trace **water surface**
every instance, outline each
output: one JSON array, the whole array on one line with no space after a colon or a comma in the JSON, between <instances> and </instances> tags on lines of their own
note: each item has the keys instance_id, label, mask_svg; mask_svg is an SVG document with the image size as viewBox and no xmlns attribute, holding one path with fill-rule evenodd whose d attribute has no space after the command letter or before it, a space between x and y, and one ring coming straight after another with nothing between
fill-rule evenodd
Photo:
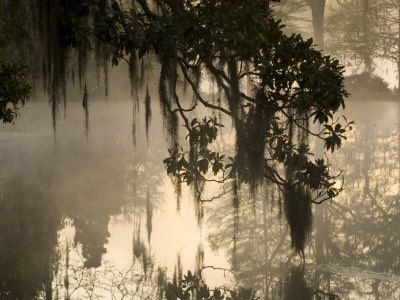
<instances>
[{"instance_id":1,"label":"water surface","mask_svg":"<svg viewBox=\"0 0 400 300\"><path fill-rule=\"evenodd\" d=\"M329 157L333 169L344 171L345 191L333 202L314 207L314 228L307 246L305 264L292 252L286 222L280 216L279 195L273 185L259 192L258 199L266 195L267 201L253 201L244 187L238 212L233 209L231 196L226 195L204 205L204 217L199 220L196 216L197 207L189 190L184 189L181 200L177 201L174 186L164 170L162 161L167 155L167 144L163 136L162 122L154 118L151 125L149 142L140 133L134 143L132 139L132 101L94 101L90 103L89 134L85 133L83 113L79 102L69 102L66 115L60 117L55 135L51 124L50 109L45 102L32 102L26 105L14 125L1 125L0 132L0 293L4 299L122 299L158 299L157 278L164 276L171 278L175 270L194 270L202 266L214 266L201 272L210 287L239 285L257 290L260 296L267 299L311 299L318 290L335 294L344 299L398 299L400 295L400 232L400 200L399 195L400 173L400 142L399 107L397 103L381 102L372 100L363 102L348 101L346 116L357 123L344 147ZM206 195L220 194L224 187L209 186ZM141 119L138 130L143 133L144 123ZM232 270L234 274L221 269Z\"/></svg>"}]
</instances>

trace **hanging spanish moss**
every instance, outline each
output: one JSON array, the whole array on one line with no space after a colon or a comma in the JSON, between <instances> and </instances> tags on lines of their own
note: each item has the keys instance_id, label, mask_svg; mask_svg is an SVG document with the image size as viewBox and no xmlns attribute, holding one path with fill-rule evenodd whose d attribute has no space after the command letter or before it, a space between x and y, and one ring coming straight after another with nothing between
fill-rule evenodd
<instances>
[{"instance_id":1,"label":"hanging spanish moss","mask_svg":"<svg viewBox=\"0 0 400 300\"><path fill-rule=\"evenodd\" d=\"M233 203L233 235L232 239L233 239L232 260L232 266L234 270L236 267L236 257L237 245L239 230L239 210L240 200L238 190L238 185L237 180L234 180L233 183L233 199L232 197Z\"/></svg>"},{"instance_id":2,"label":"hanging spanish moss","mask_svg":"<svg viewBox=\"0 0 400 300\"><path fill-rule=\"evenodd\" d=\"M99 38L94 41L95 45L95 55L96 67L97 83L99 84L103 78L104 92L107 98L109 94L109 62L111 61L111 57L112 51L111 46L103 42ZM98 5L99 9L94 12L93 19L93 23L99 25L106 17L106 12L108 5L108 0L99 0Z\"/></svg>"},{"instance_id":3,"label":"hanging spanish moss","mask_svg":"<svg viewBox=\"0 0 400 300\"><path fill-rule=\"evenodd\" d=\"M84 88L84 92L83 96L82 105L84 109L84 115L85 113L84 121L85 133L87 140L89 136L89 104L88 102L89 96L87 88L87 84L85 82Z\"/></svg>"},{"instance_id":4,"label":"hanging spanish moss","mask_svg":"<svg viewBox=\"0 0 400 300\"><path fill-rule=\"evenodd\" d=\"M43 86L48 95L51 109L53 130L56 131L61 102L63 102L64 115L66 108L68 79L67 74L71 74L71 83L75 84L75 77L77 77L82 96L87 92L87 77L89 60L94 58L96 62L98 84L102 77L106 95L108 94L108 70L112 51L110 45L99 39L92 39L86 35L85 30L91 26L100 26L104 21L110 8L109 0L98 1L96 9L92 8L77 1L53 1L37 0L33 1L21 0L12 0L1 3L3 13L11 11L22 11L19 20L13 20L14 13L7 16L9 22L17 24L21 19L25 22L23 26L17 26L25 29L25 35L15 36L13 42L25 49L26 54L18 54L31 64L32 77L43 82ZM91 56L92 42L94 45L95 53L94 57ZM27 52L30 47L33 51Z\"/></svg>"},{"instance_id":5,"label":"hanging spanish moss","mask_svg":"<svg viewBox=\"0 0 400 300\"><path fill-rule=\"evenodd\" d=\"M292 156L288 161L286 168L286 179L288 183L284 186L283 193L284 211L290 229L291 243L292 248L304 258L304 254L305 244L312 228L312 211L311 204L312 202L311 193L302 186L294 184L294 176L295 164L298 163ZM293 122L289 121L288 126L288 135L291 147L293 147L295 131L293 124ZM305 143L306 135L299 134L297 139L300 139L300 143Z\"/></svg>"},{"instance_id":6,"label":"hanging spanish moss","mask_svg":"<svg viewBox=\"0 0 400 300\"><path fill-rule=\"evenodd\" d=\"M149 130L152 113L151 108L151 99L150 97L148 85L147 85L146 89L145 106L145 121L146 139L148 143L149 137Z\"/></svg>"},{"instance_id":7,"label":"hanging spanish moss","mask_svg":"<svg viewBox=\"0 0 400 300\"><path fill-rule=\"evenodd\" d=\"M181 207L182 193L182 184L177 179L173 179L172 182L173 182L175 187L176 201L176 211L179 212L181 211Z\"/></svg>"},{"instance_id":8,"label":"hanging spanish moss","mask_svg":"<svg viewBox=\"0 0 400 300\"><path fill-rule=\"evenodd\" d=\"M167 285L167 277L165 268L158 267L157 271L156 284L157 282L158 292L157 299L162 300L164 296L166 287Z\"/></svg>"},{"instance_id":9,"label":"hanging spanish moss","mask_svg":"<svg viewBox=\"0 0 400 300\"><path fill-rule=\"evenodd\" d=\"M129 70L129 75L131 83L131 96L136 100L135 98L137 97L138 93L137 94L138 86L138 68L137 63L138 63L136 55L133 54L129 56L128 64Z\"/></svg>"},{"instance_id":10,"label":"hanging spanish moss","mask_svg":"<svg viewBox=\"0 0 400 300\"><path fill-rule=\"evenodd\" d=\"M182 254L178 253L177 258L176 270L177 282L177 286L180 287L182 286L182 281L183 269L181 255Z\"/></svg>"},{"instance_id":11,"label":"hanging spanish moss","mask_svg":"<svg viewBox=\"0 0 400 300\"><path fill-rule=\"evenodd\" d=\"M91 49L88 46L87 42L82 42L80 46L78 48L78 73L79 85L82 89L86 84L87 78L86 79L87 71L88 57L89 53L87 52Z\"/></svg>"},{"instance_id":12,"label":"hanging spanish moss","mask_svg":"<svg viewBox=\"0 0 400 300\"><path fill-rule=\"evenodd\" d=\"M134 148L136 147L136 143L137 139L136 140L137 132L137 122L138 108L137 103L134 99L132 106L132 128L131 133L132 143Z\"/></svg>"},{"instance_id":13,"label":"hanging spanish moss","mask_svg":"<svg viewBox=\"0 0 400 300\"><path fill-rule=\"evenodd\" d=\"M238 155L242 155L239 160L243 180L249 183L251 195L254 198L258 187L262 184L265 178L265 156L268 132L271 130L271 124L274 112L265 107L260 103L266 103L267 97L263 91L259 90L256 95L258 102L255 106L251 106L248 110L245 120L245 130L241 130L241 135L237 143Z\"/></svg>"},{"instance_id":14,"label":"hanging spanish moss","mask_svg":"<svg viewBox=\"0 0 400 300\"><path fill-rule=\"evenodd\" d=\"M196 270L195 272L200 275L201 275L201 271L204 266L204 256L205 258L204 248L201 242L199 242L196 253Z\"/></svg>"},{"instance_id":15,"label":"hanging spanish moss","mask_svg":"<svg viewBox=\"0 0 400 300\"><path fill-rule=\"evenodd\" d=\"M178 118L176 112L173 111L172 96L171 94L175 92L176 86L170 84L177 81L171 80L171 76L176 76L176 66L169 60L166 61L162 62L159 83L159 96L161 109L164 121L164 125L167 131L169 142L171 148L176 148L178 144Z\"/></svg>"},{"instance_id":16,"label":"hanging spanish moss","mask_svg":"<svg viewBox=\"0 0 400 300\"><path fill-rule=\"evenodd\" d=\"M148 243L150 244L152 230L153 228L152 222L153 218L153 205L150 192L150 188L148 185L146 192L146 225L147 231Z\"/></svg>"},{"instance_id":17,"label":"hanging spanish moss","mask_svg":"<svg viewBox=\"0 0 400 300\"><path fill-rule=\"evenodd\" d=\"M174 270L172 278L172 287L175 288L181 288L183 283L182 281L183 277L183 270L181 258L181 254L179 252L177 256L177 261L174 267Z\"/></svg>"},{"instance_id":18,"label":"hanging spanish moss","mask_svg":"<svg viewBox=\"0 0 400 300\"><path fill-rule=\"evenodd\" d=\"M284 282L285 287L284 288L284 295L283 300L291 300L300 299L309 300L314 299L313 295L313 291L311 287L309 287L305 279L304 270L304 265L297 267L292 267L289 273ZM328 298L331 299L331 297Z\"/></svg>"},{"instance_id":19,"label":"hanging spanish moss","mask_svg":"<svg viewBox=\"0 0 400 300\"><path fill-rule=\"evenodd\" d=\"M66 241L65 254L65 270L64 281L64 285L66 290L67 298L69 294L69 280L70 264L70 260L69 253L70 255L69 243L70 242Z\"/></svg>"},{"instance_id":20,"label":"hanging spanish moss","mask_svg":"<svg viewBox=\"0 0 400 300\"><path fill-rule=\"evenodd\" d=\"M291 244L295 251L303 256L304 256L304 250L307 239L312 227L312 220L311 197L310 193L299 187L287 186L284 191L284 207L286 218L289 224L291 240Z\"/></svg>"},{"instance_id":21,"label":"hanging spanish moss","mask_svg":"<svg viewBox=\"0 0 400 300\"><path fill-rule=\"evenodd\" d=\"M151 269L153 263L151 258L150 253L145 244L141 239L140 228L140 221L135 220L135 223L133 235L133 243L132 247L133 253L133 259L137 259L141 262L144 273L147 274L148 270Z\"/></svg>"},{"instance_id":22,"label":"hanging spanish moss","mask_svg":"<svg viewBox=\"0 0 400 300\"><path fill-rule=\"evenodd\" d=\"M171 156L178 160L169 159L167 168L176 186L178 210L182 183L186 182L190 187L196 202L196 215L200 224L204 214L202 196L206 183L210 181L225 182L232 180L234 184L233 206L236 220L240 203L238 194L241 184L249 184L251 196L255 199L259 187L266 182L277 184L283 192L283 207L291 232L293 249L302 254L311 222L311 191L325 190L329 200L339 192L331 184L334 178L324 171L312 185L306 175L301 181L296 174L317 166L307 151L299 152L300 147L308 149L307 135L312 133L308 125L311 117L322 126L333 122L333 115L344 103L343 70L338 61L312 48L312 41L303 39L300 35L286 36L283 31L281 22L274 19L265 0L247 1L117 1L110 0L90 1L13 0L0 3L1 7L14 4L25 9L32 21L27 26L32 32L32 39L38 37L40 42L35 45L33 70L41 69L41 78L50 101L53 129L56 130L61 101L66 112L68 76L76 77L83 100L85 135L89 136L89 115L88 92L92 90L89 72L96 71L97 87L102 79L106 96L109 88L109 67L126 61L131 84L132 104L132 139L135 146L138 126L140 97L144 96L145 133L148 141L152 115L149 85L154 84L152 70L160 68L160 74L155 80L158 85L159 103ZM220 153L212 146L217 139L223 116L231 120L235 136L235 148L229 162L227 153ZM322 133L313 133L326 142L328 151L340 147L343 127L335 127ZM176 89L189 86L194 99L181 99ZM200 89L202 81L216 87L216 95L209 95ZM179 134L180 121L187 132L186 147L182 146ZM220 118L205 118L202 122L192 116L205 113ZM307 164L307 169L295 162L296 154ZM202 135L193 141L193 132ZM95 71L91 68L94 59Z\"/></svg>"},{"instance_id":23,"label":"hanging spanish moss","mask_svg":"<svg viewBox=\"0 0 400 300\"><path fill-rule=\"evenodd\" d=\"M47 89L52 109L53 130L56 131L57 121L59 110L59 104L61 100L66 101L66 80L68 60L68 50L63 42L68 42L61 37L67 34L67 24L59 22L63 13L67 13L68 9L66 3L61 4L56 1L39 1L40 8L39 11L38 19L41 23L39 26L39 34L45 46L42 52L44 64L43 72L44 71L43 77L48 81L44 84Z\"/></svg>"}]
</instances>

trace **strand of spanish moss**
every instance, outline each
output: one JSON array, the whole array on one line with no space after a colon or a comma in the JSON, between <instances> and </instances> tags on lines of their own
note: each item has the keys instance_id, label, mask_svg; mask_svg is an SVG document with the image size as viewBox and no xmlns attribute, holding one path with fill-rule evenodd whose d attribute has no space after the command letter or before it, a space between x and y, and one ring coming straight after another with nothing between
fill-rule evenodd
<instances>
[{"instance_id":1,"label":"strand of spanish moss","mask_svg":"<svg viewBox=\"0 0 400 300\"><path fill-rule=\"evenodd\" d=\"M171 95L176 94L175 91L171 91L171 89L175 89L176 86L171 87L171 73L176 77L176 66L173 71L172 68L171 63L169 59L161 60L161 68L159 82L159 101L163 118L164 128L166 128L168 135L167 135L170 148L174 151L178 148L178 119L177 114L173 112L172 107ZM182 189L180 180L176 179L173 179L177 200L177 210L180 211L180 205L181 195Z\"/></svg>"},{"instance_id":2,"label":"strand of spanish moss","mask_svg":"<svg viewBox=\"0 0 400 300\"><path fill-rule=\"evenodd\" d=\"M239 228L239 210L240 200L238 192L238 185L237 180L235 177L233 180L233 210L233 235L232 239L233 239L232 260L232 268L235 269L236 267L237 262L236 258L237 252L236 254L237 248L237 244Z\"/></svg>"},{"instance_id":3,"label":"strand of spanish moss","mask_svg":"<svg viewBox=\"0 0 400 300\"><path fill-rule=\"evenodd\" d=\"M111 59L111 47L100 40L96 38L95 43L95 56L96 64L97 84L101 83L100 82L101 72L103 75L103 80L105 96L108 97L109 91L109 76L108 72L109 66L109 62ZM93 22L95 26L99 24L104 19L106 15L105 11L109 6L109 1L105 0L100 0L97 5L98 9L93 17Z\"/></svg>"},{"instance_id":4,"label":"strand of spanish moss","mask_svg":"<svg viewBox=\"0 0 400 300\"><path fill-rule=\"evenodd\" d=\"M32 70L41 69L41 79L43 82L43 87L49 97L52 115L52 125L55 133L57 125L57 120L59 113L60 102L63 101L64 115L66 108L66 90L67 80L66 76L71 54L64 45L64 40L63 31L66 25L60 26L63 15L67 15L69 11L76 9L74 3L48 0L36 0L32 1L22 0L14 0L7 3L19 6L19 10L11 10L15 16L20 15L15 12L23 10L26 15L26 30L30 39L34 50L30 53L32 64ZM77 74L83 95L86 82L87 60L90 52L90 48L87 42L85 40L77 47L78 69ZM96 53L96 61L105 63L103 65L108 64L110 57L105 50L107 47L103 46L99 46ZM98 4L100 13L105 10L108 0L102 0L103 8L101 8L101 3ZM107 68L103 67L105 75L107 73ZM104 87L108 88L108 82L106 82ZM104 59L99 59L101 53ZM22 46L25 42L19 41ZM74 77L74 71L70 74ZM33 73L31 77L36 78ZM88 20L83 17L83 21ZM106 81L108 76L104 76ZM28 49L32 47L24 47Z\"/></svg>"},{"instance_id":5,"label":"strand of spanish moss","mask_svg":"<svg viewBox=\"0 0 400 300\"><path fill-rule=\"evenodd\" d=\"M160 104L164 122L164 126L167 130L168 136L169 138L170 148L176 149L178 142L178 118L176 114L172 111L171 94L171 90L168 89L175 88L167 85L170 83L171 74L173 73L171 63L169 60L165 60L162 62L159 83L159 96Z\"/></svg>"},{"instance_id":6,"label":"strand of spanish moss","mask_svg":"<svg viewBox=\"0 0 400 300\"><path fill-rule=\"evenodd\" d=\"M304 249L312 224L311 194L303 187L299 185L293 185L294 165L293 158L290 157L286 169L286 179L288 183L284 187L283 199L284 201L284 209L290 230L291 242L292 248L304 258ZM291 144L291 148L293 148L294 128L293 120L289 120L288 129L288 137Z\"/></svg>"},{"instance_id":7,"label":"strand of spanish moss","mask_svg":"<svg viewBox=\"0 0 400 300\"><path fill-rule=\"evenodd\" d=\"M132 128L131 133L133 146L135 149L136 145L136 140L137 134L136 130L137 124L137 115L138 111L137 110L137 106L135 101L133 101L132 104Z\"/></svg>"},{"instance_id":8,"label":"strand of spanish moss","mask_svg":"<svg viewBox=\"0 0 400 300\"><path fill-rule=\"evenodd\" d=\"M78 73L79 85L82 89L86 83L86 79L88 60L88 52L90 48L89 48L87 43L83 42L78 48Z\"/></svg>"},{"instance_id":9,"label":"strand of spanish moss","mask_svg":"<svg viewBox=\"0 0 400 300\"><path fill-rule=\"evenodd\" d=\"M38 45L43 45L38 51L39 56L43 57L37 61L42 61L41 66L43 85L44 89L48 92L52 115L52 124L54 132L56 131L57 122L57 118L59 111L59 103L61 98L66 102L66 72L68 60L67 57L67 51L61 47L58 30L58 23L60 8L58 1L50 1L38 0L31 4L36 8L32 10L31 18L37 22L37 25L32 27L37 28L38 32L39 41Z\"/></svg>"},{"instance_id":10,"label":"strand of spanish moss","mask_svg":"<svg viewBox=\"0 0 400 300\"><path fill-rule=\"evenodd\" d=\"M131 85L131 94L134 99L136 93L137 96L138 90L138 77L137 72L138 74L137 68L138 70L137 63L137 58L135 54L131 54L128 61L129 70L129 74Z\"/></svg>"},{"instance_id":11,"label":"strand of spanish moss","mask_svg":"<svg viewBox=\"0 0 400 300\"><path fill-rule=\"evenodd\" d=\"M140 231L141 225L140 227L141 220L140 222L140 217L138 218L134 217L134 221L133 242L132 247L133 255L133 259L141 259L143 269L146 276L149 269L149 267L153 264L151 260L150 254L144 243L142 242L141 237Z\"/></svg>"},{"instance_id":12,"label":"strand of spanish moss","mask_svg":"<svg viewBox=\"0 0 400 300\"><path fill-rule=\"evenodd\" d=\"M181 254L179 253L178 252L177 259L177 263L176 267L177 273L177 286L180 287L182 286L182 280L183 270Z\"/></svg>"},{"instance_id":13,"label":"strand of spanish moss","mask_svg":"<svg viewBox=\"0 0 400 300\"><path fill-rule=\"evenodd\" d=\"M149 129L152 115L151 106L151 97L150 97L148 85L147 85L146 89L145 106L145 123L146 139L148 144L149 138Z\"/></svg>"},{"instance_id":14,"label":"strand of spanish moss","mask_svg":"<svg viewBox=\"0 0 400 300\"><path fill-rule=\"evenodd\" d=\"M199 242L198 245L196 253L196 271L195 271L201 278L201 271L204 266L204 261L205 255L204 248L201 242Z\"/></svg>"},{"instance_id":15,"label":"strand of spanish moss","mask_svg":"<svg viewBox=\"0 0 400 300\"><path fill-rule=\"evenodd\" d=\"M265 107L263 107L261 103L266 103L267 98L264 92L259 90L257 93L256 98L259 102L252 109L254 112L248 115L246 143L247 146L246 151L246 165L249 171L250 183L250 191L253 198L255 198L255 194L258 187L264 182L265 164L267 163L264 159L268 132L270 130L274 112Z\"/></svg>"},{"instance_id":16,"label":"strand of spanish moss","mask_svg":"<svg viewBox=\"0 0 400 300\"><path fill-rule=\"evenodd\" d=\"M182 183L175 179L175 184L174 182L176 197L176 208L177 212L180 212L181 207L182 189Z\"/></svg>"},{"instance_id":17,"label":"strand of spanish moss","mask_svg":"<svg viewBox=\"0 0 400 300\"><path fill-rule=\"evenodd\" d=\"M89 96L86 82L84 86L84 91L82 104L84 111L84 120L85 134L87 141L89 137L89 98Z\"/></svg>"},{"instance_id":18,"label":"strand of spanish moss","mask_svg":"<svg viewBox=\"0 0 400 300\"><path fill-rule=\"evenodd\" d=\"M153 205L151 197L150 188L148 185L146 192L146 223L148 238L148 243L150 244L151 237L152 231L153 225L152 227L153 211Z\"/></svg>"}]
</instances>

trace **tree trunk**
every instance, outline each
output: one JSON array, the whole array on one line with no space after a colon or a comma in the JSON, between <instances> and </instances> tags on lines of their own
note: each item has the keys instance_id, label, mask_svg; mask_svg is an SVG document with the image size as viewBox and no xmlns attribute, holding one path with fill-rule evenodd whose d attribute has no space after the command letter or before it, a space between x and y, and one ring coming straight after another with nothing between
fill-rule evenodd
<instances>
[{"instance_id":1,"label":"tree trunk","mask_svg":"<svg viewBox=\"0 0 400 300\"><path fill-rule=\"evenodd\" d=\"M398 80L397 87L397 94L400 98L400 54L399 52L399 56L397 66L397 82ZM400 50L398 51L400 52Z\"/></svg>"},{"instance_id":2,"label":"tree trunk","mask_svg":"<svg viewBox=\"0 0 400 300\"><path fill-rule=\"evenodd\" d=\"M364 63L366 70L368 73L372 73L373 69L372 65L371 52L370 37L371 39L370 32L370 27L368 19L369 9L370 11L369 4L369 0L363 0L362 4L363 6L362 27L363 37L363 46L364 50L363 57Z\"/></svg>"},{"instance_id":3,"label":"tree trunk","mask_svg":"<svg viewBox=\"0 0 400 300\"><path fill-rule=\"evenodd\" d=\"M320 49L324 49L324 18L325 6L326 0L310 0L309 4L310 4L312 12L312 21L314 33L314 40L315 44L317 44Z\"/></svg>"},{"instance_id":4,"label":"tree trunk","mask_svg":"<svg viewBox=\"0 0 400 300\"><path fill-rule=\"evenodd\" d=\"M397 164L397 185L400 186L400 101L398 101L397 104ZM400 201L397 197L396 204L399 205Z\"/></svg>"},{"instance_id":5,"label":"tree trunk","mask_svg":"<svg viewBox=\"0 0 400 300\"><path fill-rule=\"evenodd\" d=\"M397 32L398 30L397 43L397 74L398 80L397 89L397 93L400 97L400 0L398 0L397 4L398 22L398 27Z\"/></svg>"}]
</instances>

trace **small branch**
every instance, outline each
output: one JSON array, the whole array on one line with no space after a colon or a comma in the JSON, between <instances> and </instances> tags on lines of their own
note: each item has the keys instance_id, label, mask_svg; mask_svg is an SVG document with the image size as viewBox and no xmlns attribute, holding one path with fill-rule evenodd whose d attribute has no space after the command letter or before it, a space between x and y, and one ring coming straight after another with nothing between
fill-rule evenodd
<instances>
[{"instance_id":1,"label":"small branch","mask_svg":"<svg viewBox=\"0 0 400 300\"><path fill-rule=\"evenodd\" d=\"M221 198L221 197L226 195L233 191L233 189L226 190L224 186L223 188L223 192L219 193L219 194L212 197L208 199L200 199L200 202L211 202L217 199Z\"/></svg>"},{"instance_id":2,"label":"small branch","mask_svg":"<svg viewBox=\"0 0 400 300\"><path fill-rule=\"evenodd\" d=\"M227 272L231 274L236 278L237 278L237 276L232 270L224 268L219 267L215 267L211 265L207 266L203 266L200 270L200 275L201 277L201 273L206 269L210 269L224 271L224 277L226 273Z\"/></svg>"},{"instance_id":3,"label":"small branch","mask_svg":"<svg viewBox=\"0 0 400 300\"><path fill-rule=\"evenodd\" d=\"M156 20L158 17L159 16L152 11L151 10L148 5L147 0L137 0L141 7L147 16L148 15L152 20Z\"/></svg>"}]
</instances>

